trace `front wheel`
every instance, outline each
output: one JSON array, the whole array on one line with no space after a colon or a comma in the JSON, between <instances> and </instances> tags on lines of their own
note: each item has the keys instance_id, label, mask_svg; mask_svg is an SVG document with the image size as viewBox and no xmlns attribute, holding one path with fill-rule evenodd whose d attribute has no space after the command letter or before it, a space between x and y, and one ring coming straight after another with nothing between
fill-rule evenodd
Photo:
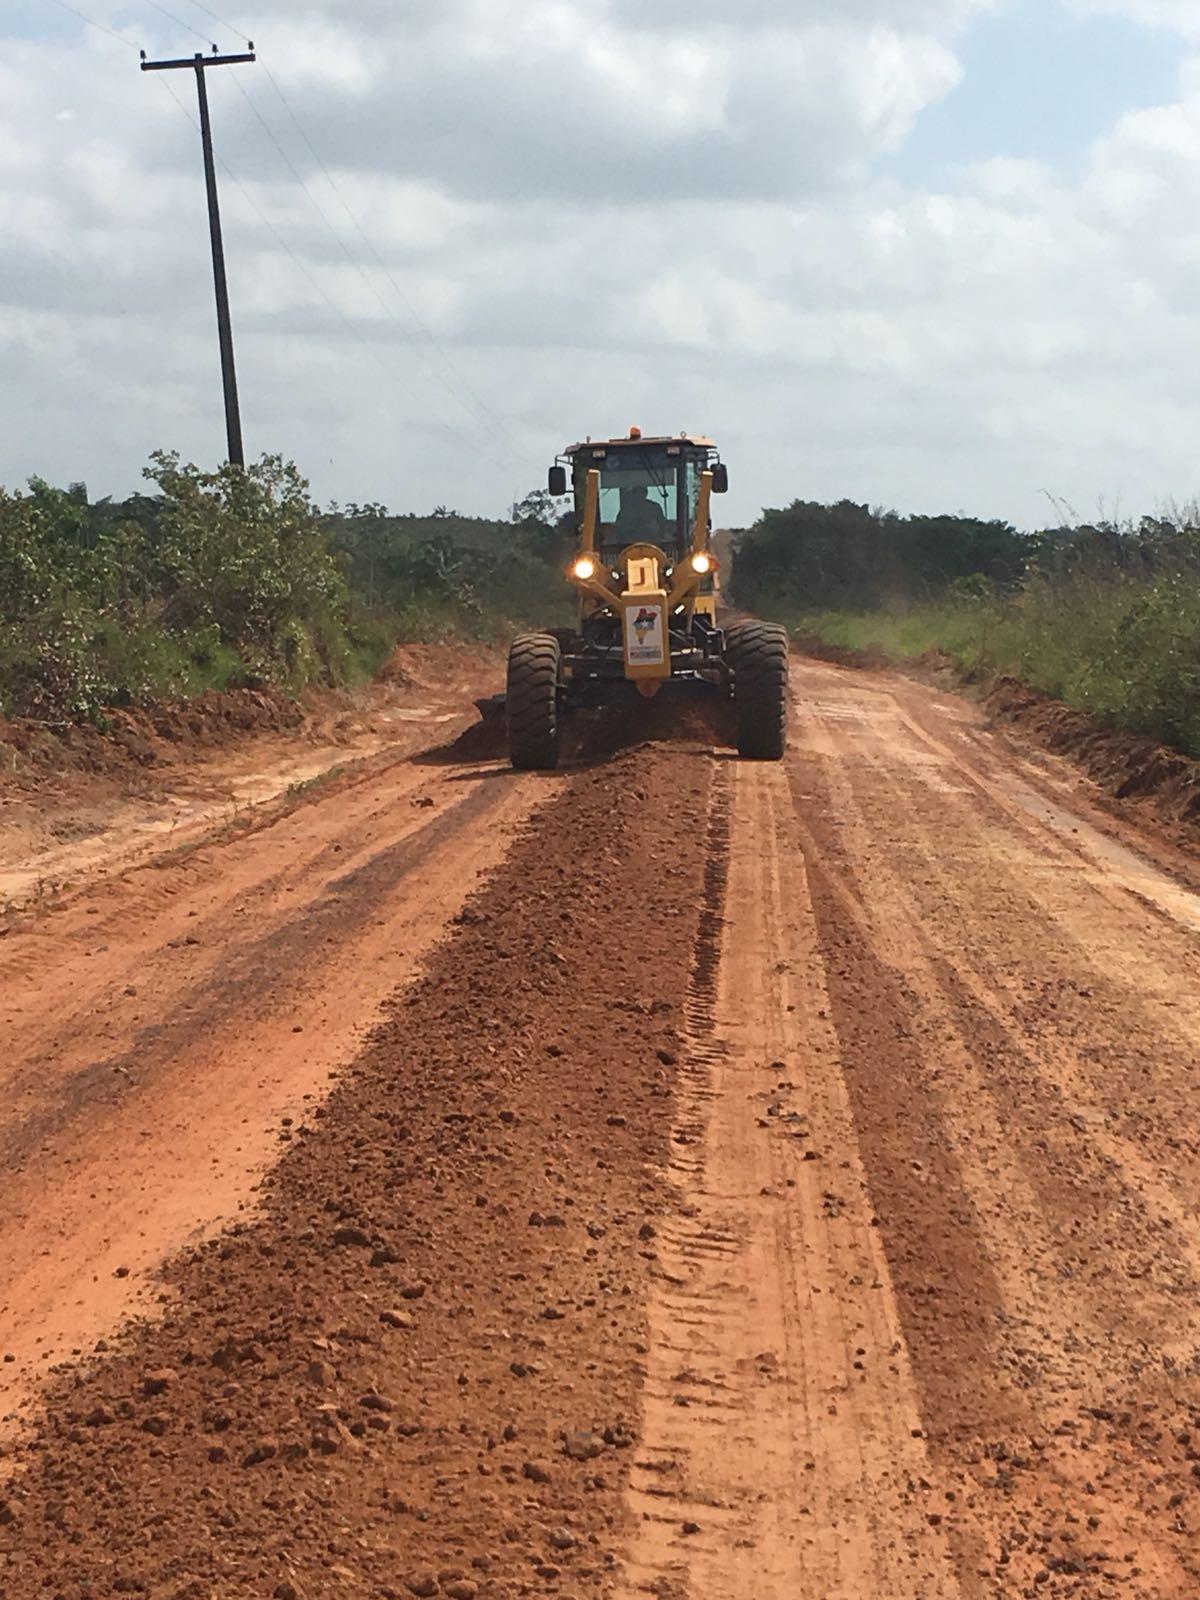
<instances>
[{"instance_id":1,"label":"front wheel","mask_svg":"<svg viewBox=\"0 0 1200 1600\"><path fill-rule=\"evenodd\" d=\"M786 751L789 689L789 645L787 631L778 624L750 622L739 625L731 659L734 675L734 696L737 724L737 748L743 758L755 760L781 760Z\"/></svg>"},{"instance_id":2,"label":"front wheel","mask_svg":"<svg viewBox=\"0 0 1200 1600\"><path fill-rule=\"evenodd\" d=\"M506 703L510 761L516 770L551 770L558 766L560 743L559 683L561 674L561 648L558 640L550 634L527 634L514 639L509 652Z\"/></svg>"}]
</instances>

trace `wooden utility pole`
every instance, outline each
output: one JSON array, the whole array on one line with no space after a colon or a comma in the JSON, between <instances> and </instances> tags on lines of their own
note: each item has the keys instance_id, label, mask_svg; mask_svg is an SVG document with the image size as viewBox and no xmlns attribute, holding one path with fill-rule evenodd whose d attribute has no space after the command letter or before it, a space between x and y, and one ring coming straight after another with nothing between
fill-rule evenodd
<instances>
[{"instance_id":1,"label":"wooden utility pole","mask_svg":"<svg viewBox=\"0 0 1200 1600\"><path fill-rule=\"evenodd\" d=\"M244 469L245 463L234 357L233 341L206 82L208 68L254 62L256 58L252 41L248 53L219 56L214 45L210 57L200 53L188 58L148 61L142 51L141 71L192 69L196 75L215 288L229 462Z\"/></svg>"}]
</instances>

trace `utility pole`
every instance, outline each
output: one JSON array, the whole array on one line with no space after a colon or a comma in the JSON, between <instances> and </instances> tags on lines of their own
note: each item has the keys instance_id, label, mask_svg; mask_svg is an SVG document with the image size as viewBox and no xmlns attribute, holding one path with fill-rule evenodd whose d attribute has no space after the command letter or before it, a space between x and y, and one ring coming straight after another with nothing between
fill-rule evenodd
<instances>
[{"instance_id":1,"label":"utility pole","mask_svg":"<svg viewBox=\"0 0 1200 1600\"><path fill-rule=\"evenodd\" d=\"M158 71L193 69L196 75L215 288L229 462L241 468L245 465L234 357L233 341L206 82L208 68L254 62L256 58L252 40L246 53L219 56L215 44L209 57L199 53L189 58L149 61L141 51L141 71Z\"/></svg>"}]
</instances>

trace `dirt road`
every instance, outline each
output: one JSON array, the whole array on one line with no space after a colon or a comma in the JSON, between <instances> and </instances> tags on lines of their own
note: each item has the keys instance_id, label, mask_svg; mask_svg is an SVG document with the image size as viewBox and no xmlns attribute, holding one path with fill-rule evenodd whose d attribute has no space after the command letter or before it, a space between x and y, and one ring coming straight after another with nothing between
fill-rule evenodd
<instances>
[{"instance_id":1,"label":"dirt road","mask_svg":"<svg viewBox=\"0 0 1200 1600\"><path fill-rule=\"evenodd\" d=\"M0 1299L0 1372L30 1423L10 1435L0 1510L0 1595L190 1597L657 1595L663 1600L895 1600L1038 1595L1192 1597L1200 1590L1200 905L1188 860L1107 812L1065 765L1014 746L964 703L900 679L797 662L792 755L782 767L739 764L694 726L624 750L617 735L551 780L512 777L494 761L386 759L256 831L106 886L0 945L8 1027L0 1133L6 1271ZM47 1378L39 1355L88 1354ZM116 1331L129 1308L156 1315Z\"/></svg>"},{"instance_id":2,"label":"dirt road","mask_svg":"<svg viewBox=\"0 0 1200 1600\"><path fill-rule=\"evenodd\" d=\"M58 912L17 926L0 944L0 1019L6 1046L0 1073L0 1208L5 1219L4 1272L0 1290L0 1416L29 1399L46 1364L91 1348L124 1314L149 1310L160 1292L157 1269L183 1246L205 1238L250 1203L254 1184L379 1018L383 1002L405 982L485 873L501 860L518 826L556 781L490 783L491 770L445 757L412 759L401 747L330 779L298 804L272 808L233 835L220 834L90 888Z\"/></svg>"}]
</instances>

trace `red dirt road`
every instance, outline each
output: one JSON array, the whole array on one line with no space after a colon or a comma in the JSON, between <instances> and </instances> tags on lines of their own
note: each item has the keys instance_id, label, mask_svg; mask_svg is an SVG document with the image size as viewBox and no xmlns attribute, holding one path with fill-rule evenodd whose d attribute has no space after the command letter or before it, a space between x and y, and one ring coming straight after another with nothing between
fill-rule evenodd
<instances>
[{"instance_id":1,"label":"red dirt road","mask_svg":"<svg viewBox=\"0 0 1200 1600\"><path fill-rule=\"evenodd\" d=\"M101 889L0 946L10 1037L1 1128L6 1251L0 1341L19 1358L0 1369L31 1420L9 1443L0 1520L0 1595L227 1597L608 1595L683 1600L1194 1596L1200 1589L1200 1009L1200 906L1187 859L1107 812L1072 770L987 730L971 707L900 679L801 661L794 670L793 752L781 767L741 764L694 730L532 780L485 762L438 766L386 759L259 830ZM89 1355L47 1379L36 1357L51 1347ZM158 1317L116 1332L120 1315L162 1293ZM295 1119L254 1204L250 1186L272 1157L281 1116Z\"/></svg>"},{"instance_id":2,"label":"red dirt road","mask_svg":"<svg viewBox=\"0 0 1200 1600\"><path fill-rule=\"evenodd\" d=\"M5 1219L4 1272L0 1290L0 1416L29 1397L45 1364L90 1349L125 1313L148 1309L159 1295L158 1268L181 1247L208 1235L249 1203L254 1183L379 1018L381 1004L406 980L484 874L501 859L521 820L554 789L554 780L495 783L491 766L421 762L395 755L378 757L256 826L97 885L62 909L14 931L0 944L0 1021L7 1045L0 1071L0 1205Z\"/></svg>"}]
</instances>

